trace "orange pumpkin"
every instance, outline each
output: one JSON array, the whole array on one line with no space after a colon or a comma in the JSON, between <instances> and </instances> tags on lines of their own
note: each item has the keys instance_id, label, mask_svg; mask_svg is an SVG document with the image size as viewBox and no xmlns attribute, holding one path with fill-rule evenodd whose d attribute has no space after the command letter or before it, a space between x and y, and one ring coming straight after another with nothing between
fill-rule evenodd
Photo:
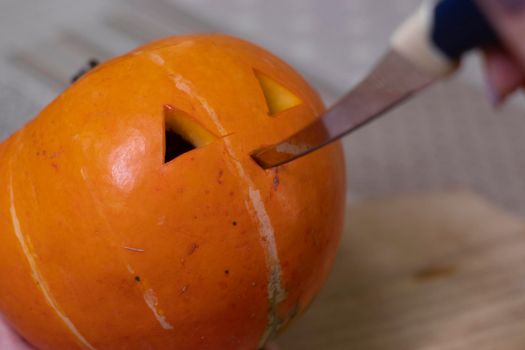
<instances>
[{"instance_id":1,"label":"orange pumpkin","mask_svg":"<svg viewBox=\"0 0 525 350\"><path fill-rule=\"evenodd\" d=\"M325 108L315 91L288 65L264 50L242 40L220 35L171 37L148 45L97 67L69 88L27 125L0 145L0 308L12 325L38 349L253 349L261 347L311 302L329 272L341 233L345 192L344 160L339 142L279 168L264 171L251 159L250 153L264 145L278 141L314 120Z\"/></svg>"}]
</instances>

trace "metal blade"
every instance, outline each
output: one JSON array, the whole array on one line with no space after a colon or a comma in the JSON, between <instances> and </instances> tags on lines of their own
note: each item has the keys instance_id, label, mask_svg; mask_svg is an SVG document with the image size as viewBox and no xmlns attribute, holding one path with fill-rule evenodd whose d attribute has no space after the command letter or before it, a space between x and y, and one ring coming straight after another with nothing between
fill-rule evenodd
<instances>
[{"instance_id":1,"label":"metal blade","mask_svg":"<svg viewBox=\"0 0 525 350\"><path fill-rule=\"evenodd\" d=\"M423 72L395 51L390 49L367 77L322 116L311 124L280 143L257 150L252 154L253 158L262 168L266 169L284 164L316 150L336 140L366 124L436 80L439 76L427 72Z\"/></svg>"}]
</instances>

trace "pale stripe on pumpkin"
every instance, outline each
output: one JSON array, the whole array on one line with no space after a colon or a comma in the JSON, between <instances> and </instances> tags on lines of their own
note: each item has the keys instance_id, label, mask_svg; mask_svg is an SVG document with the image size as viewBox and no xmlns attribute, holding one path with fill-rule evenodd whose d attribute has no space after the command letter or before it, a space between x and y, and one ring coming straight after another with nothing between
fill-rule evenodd
<instances>
[{"instance_id":1,"label":"pale stripe on pumpkin","mask_svg":"<svg viewBox=\"0 0 525 350\"><path fill-rule=\"evenodd\" d=\"M286 291L282 288L281 277L281 266L279 258L275 236L275 231L260 194L253 181L246 173L242 165L234 151L229 139L224 138L224 144L229 155L236 168L239 178L243 180L247 188L249 199L245 203L247 209L251 214L254 221L256 221L264 250L268 273L267 291L268 293L268 319L267 324L259 343L259 347L262 347L276 332L278 325L278 319L276 315L276 311L277 304L283 301L286 297ZM179 74L172 75L177 88L191 97L196 98L203 108L208 114L222 136L228 135L227 131L220 121L216 113L203 97L195 93L191 82L185 79Z\"/></svg>"},{"instance_id":2,"label":"pale stripe on pumpkin","mask_svg":"<svg viewBox=\"0 0 525 350\"><path fill-rule=\"evenodd\" d=\"M163 313L159 306L158 298L156 294L152 288L145 289L141 283L141 288L143 291L143 297L146 304L153 314L163 329L168 330L173 330L174 328L168 321L166 317ZM131 265L127 264L127 269L132 275L136 276L136 272Z\"/></svg>"},{"instance_id":3,"label":"pale stripe on pumpkin","mask_svg":"<svg viewBox=\"0 0 525 350\"><path fill-rule=\"evenodd\" d=\"M95 348L86 340L73 323L61 309L51 292L47 283L40 271L33 255L29 247L30 243L30 238L25 236L22 231L15 205L15 201L13 187L13 179L11 174L9 184L10 208L10 214L15 235L26 258L32 273L32 277L38 287L41 291L47 303L54 311L81 345L90 350L95 350Z\"/></svg>"}]
</instances>

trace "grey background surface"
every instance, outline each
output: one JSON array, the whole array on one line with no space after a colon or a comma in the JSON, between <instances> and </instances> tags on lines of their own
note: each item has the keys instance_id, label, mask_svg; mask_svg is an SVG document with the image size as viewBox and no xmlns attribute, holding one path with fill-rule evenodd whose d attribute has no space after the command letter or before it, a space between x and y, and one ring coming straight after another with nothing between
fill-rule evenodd
<instances>
[{"instance_id":1,"label":"grey background surface","mask_svg":"<svg viewBox=\"0 0 525 350\"><path fill-rule=\"evenodd\" d=\"M195 32L224 32L244 37L268 48L292 63L320 90L327 103L332 103L363 76L385 49L391 33L398 23L415 9L419 0L220 0L129 0L73 2L65 0L0 0L0 137L4 137L21 125L67 86L69 78L91 57L103 59L123 53L144 42L162 36ZM520 99L496 112L485 100L476 58L471 58L460 76L439 84L381 120L345 139L348 175L348 197L352 200L391 193L468 188L485 195L502 206L516 212L525 213L525 162L522 156L525 146L521 132L525 126Z\"/></svg>"}]
</instances>

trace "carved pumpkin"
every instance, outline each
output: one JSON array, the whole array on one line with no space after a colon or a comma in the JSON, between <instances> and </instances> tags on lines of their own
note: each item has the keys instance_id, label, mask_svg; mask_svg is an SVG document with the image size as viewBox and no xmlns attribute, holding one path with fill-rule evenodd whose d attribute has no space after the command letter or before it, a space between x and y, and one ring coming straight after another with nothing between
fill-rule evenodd
<instances>
[{"instance_id":1,"label":"carved pumpkin","mask_svg":"<svg viewBox=\"0 0 525 350\"><path fill-rule=\"evenodd\" d=\"M0 308L12 325L38 349L253 349L260 347L309 305L329 272L341 233L344 202L344 162L340 144L335 144L277 169L264 171L250 157L251 151L279 140L309 123L324 110L318 95L294 70L267 51L241 40L221 35L173 37L150 44L95 68L63 93L26 126L0 145Z\"/></svg>"}]
</instances>

